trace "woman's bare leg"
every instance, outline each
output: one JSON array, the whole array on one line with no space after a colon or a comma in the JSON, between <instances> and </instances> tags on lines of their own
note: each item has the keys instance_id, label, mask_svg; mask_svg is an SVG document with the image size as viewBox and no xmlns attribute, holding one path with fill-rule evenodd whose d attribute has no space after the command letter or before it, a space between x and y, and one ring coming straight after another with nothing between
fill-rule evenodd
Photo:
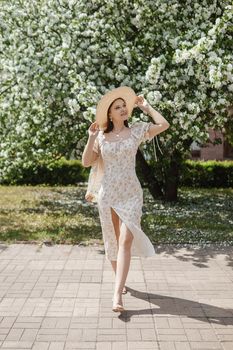
<instances>
[{"instance_id":1,"label":"woman's bare leg","mask_svg":"<svg viewBox=\"0 0 233 350\"><path fill-rule=\"evenodd\" d=\"M113 209L111 208L112 221L113 223L114 228L117 241L118 246L119 248L119 244L120 228L120 221L119 217ZM113 269L115 274L116 274L117 261L113 261L112 259L111 264Z\"/></svg>"},{"instance_id":2,"label":"woman's bare leg","mask_svg":"<svg viewBox=\"0 0 233 350\"><path fill-rule=\"evenodd\" d=\"M131 247L133 239L133 236L131 232L124 223L122 223L121 228L121 230L119 240L119 246L117 258L117 263L116 276L115 285L114 298L113 296L114 303L118 303L122 305L122 292L128 273L130 264L131 256Z\"/></svg>"},{"instance_id":3,"label":"woman's bare leg","mask_svg":"<svg viewBox=\"0 0 233 350\"><path fill-rule=\"evenodd\" d=\"M118 247L119 250L119 241L120 231L120 227L121 221L119 217L113 209L111 208L112 219L116 236ZM111 260L111 264L114 272L116 276L117 265L117 261L115 261ZM123 291L126 292L126 289L124 285Z\"/></svg>"}]
</instances>

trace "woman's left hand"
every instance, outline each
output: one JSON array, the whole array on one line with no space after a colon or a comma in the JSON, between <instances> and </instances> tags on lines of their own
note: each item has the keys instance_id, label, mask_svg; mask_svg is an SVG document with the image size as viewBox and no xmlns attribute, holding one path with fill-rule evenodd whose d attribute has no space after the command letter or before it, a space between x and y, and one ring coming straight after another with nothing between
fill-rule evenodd
<instances>
[{"instance_id":1,"label":"woman's left hand","mask_svg":"<svg viewBox=\"0 0 233 350\"><path fill-rule=\"evenodd\" d=\"M136 97L135 106L135 107L139 107L142 111L148 113L149 108L150 106L146 99L142 96L144 95L139 95Z\"/></svg>"}]
</instances>

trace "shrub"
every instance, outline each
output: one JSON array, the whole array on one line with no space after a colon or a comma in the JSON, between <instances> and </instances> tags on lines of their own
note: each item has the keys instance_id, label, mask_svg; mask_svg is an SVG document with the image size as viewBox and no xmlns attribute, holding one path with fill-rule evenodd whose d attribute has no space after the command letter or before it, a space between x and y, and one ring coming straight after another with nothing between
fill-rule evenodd
<instances>
[{"instance_id":1,"label":"shrub","mask_svg":"<svg viewBox=\"0 0 233 350\"><path fill-rule=\"evenodd\" d=\"M22 169L20 169L18 173L11 174L8 178L3 179L0 183L10 185L14 184L19 185L25 184L34 185L44 184L53 185L62 185L77 184L81 182L87 182L90 168L84 168L82 165L80 160L69 160L62 158L59 160L55 161L49 165L44 162L40 162L37 166L33 164ZM195 161L187 159L183 162L180 171L180 186L201 187L221 187L225 188L229 187L233 187L233 161Z\"/></svg>"},{"instance_id":2,"label":"shrub","mask_svg":"<svg viewBox=\"0 0 233 350\"><path fill-rule=\"evenodd\" d=\"M64 185L75 184L87 181L88 176L88 172L87 168L84 168L79 160L67 160L64 158L55 161L49 165L43 162L38 163L38 165L33 164L22 169L17 174L13 174L6 179L1 182L4 184L13 184L20 185L25 184L36 185L41 184L56 185Z\"/></svg>"},{"instance_id":3,"label":"shrub","mask_svg":"<svg viewBox=\"0 0 233 350\"><path fill-rule=\"evenodd\" d=\"M233 187L233 161L217 161L213 160L207 161L202 161L184 160L181 173L180 183L181 185L195 187L222 187L224 188L229 187Z\"/></svg>"}]
</instances>

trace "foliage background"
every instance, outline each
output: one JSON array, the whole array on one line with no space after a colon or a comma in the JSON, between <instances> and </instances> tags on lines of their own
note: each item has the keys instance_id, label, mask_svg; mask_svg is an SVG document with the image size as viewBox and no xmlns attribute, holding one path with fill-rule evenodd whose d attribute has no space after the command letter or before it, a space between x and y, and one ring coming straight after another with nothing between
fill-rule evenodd
<instances>
[{"instance_id":1,"label":"foliage background","mask_svg":"<svg viewBox=\"0 0 233 350\"><path fill-rule=\"evenodd\" d=\"M12 2L1 1L0 16L0 121L0 177L4 178L10 174L17 174L28 166L35 166L41 160L49 162L62 156L69 158L77 149L76 156L80 158L87 139L87 128L94 119L96 103L107 90L122 85L132 86L138 94L142 93L155 108L162 113L171 125L167 131L158 136L163 152L160 156L160 173L164 175L171 173L171 162L180 162L188 152L192 141L206 142L208 138L208 128L222 128L228 121L227 109L232 103L233 80L232 69L232 1L189 0L185 1L145 0L84 1L64 0L47 1L37 0L16 0ZM135 110L132 120L149 120L140 111ZM144 145L143 150L145 155L150 155L152 151L151 145Z\"/></svg>"}]
</instances>

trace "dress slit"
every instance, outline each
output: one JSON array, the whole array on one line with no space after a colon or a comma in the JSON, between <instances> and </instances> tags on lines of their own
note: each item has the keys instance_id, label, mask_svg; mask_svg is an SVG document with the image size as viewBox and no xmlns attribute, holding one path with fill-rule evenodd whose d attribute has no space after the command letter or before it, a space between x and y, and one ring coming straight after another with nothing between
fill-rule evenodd
<instances>
[{"instance_id":1,"label":"dress slit","mask_svg":"<svg viewBox=\"0 0 233 350\"><path fill-rule=\"evenodd\" d=\"M116 235L114 225L112 219L111 207L115 211L122 223L126 224L125 225L133 235L133 239L131 249L131 255L134 256L138 256L138 255L143 257L154 256L155 252L154 253L154 248L149 239L144 233L141 228L140 221L138 220L130 220L126 218L126 213L120 208L114 205L110 205L106 213L105 220L106 230L102 230L109 233L107 235L103 235L104 244L105 246L106 256L108 260L117 261L117 256L118 248ZM105 210L107 209L105 206Z\"/></svg>"},{"instance_id":2,"label":"dress slit","mask_svg":"<svg viewBox=\"0 0 233 350\"><path fill-rule=\"evenodd\" d=\"M124 219L123 221L120 215L119 215L115 209L115 207L111 206L110 208L110 212L112 208L118 216L120 221L121 221L121 225L123 222L127 228L131 233L133 236L134 236L130 229L129 229L127 225L124 221ZM114 223L113 226L114 228ZM120 226L119 229L120 231ZM116 232L115 235L116 237ZM111 218L112 220L112 217ZM115 232L115 229L114 230Z\"/></svg>"}]
</instances>

